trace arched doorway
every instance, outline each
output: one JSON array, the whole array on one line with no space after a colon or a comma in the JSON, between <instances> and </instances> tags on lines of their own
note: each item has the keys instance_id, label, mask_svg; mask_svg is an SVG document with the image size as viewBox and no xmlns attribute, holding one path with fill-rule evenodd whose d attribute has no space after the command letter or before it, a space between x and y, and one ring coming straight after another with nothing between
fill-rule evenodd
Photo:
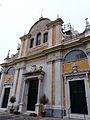
<instances>
[{"instance_id":1,"label":"arched doorway","mask_svg":"<svg viewBox=\"0 0 90 120\"><path fill-rule=\"evenodd\" d=\"M86 54L81 50L77 49L73 50L69 52L65 55L63 65L64 77L66 82L64 83L66 83L65 87L66 91L66 108L67 114L71 114L74 115L79 114L77 115L82 114L88 114L89 109L88 105L89 101L87 98L89 89L89 85L87 81L88 78L87 78L89 71L88 72L89 67L88 66L88 62Z\"/></svg>"}]
</instances>

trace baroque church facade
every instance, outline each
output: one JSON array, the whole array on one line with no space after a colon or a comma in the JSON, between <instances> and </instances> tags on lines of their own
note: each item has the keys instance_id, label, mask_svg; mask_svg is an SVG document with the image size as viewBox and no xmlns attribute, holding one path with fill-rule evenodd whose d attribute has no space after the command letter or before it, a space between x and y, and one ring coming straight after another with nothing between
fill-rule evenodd
<instances>
[{"instance_id":1,"label":"baroque church facade","mask_svg":"<svg viewBox=\"0 0 90 120\"><path fill-rule=\"evenodd\" d=\"M47 112L47 116L52 116L56 117L69 116L69 115L73 116L82 115L84 114L88 116L90 115L90 26L88 21L86 18L86 24L85 29L83 33L77 33L79 32L73 30L70 24L65 27L69 26L68 27L66 31L64 26L63 25L64 21L60 18L55 19L57 20L51 21L50 19L41 17L30 29L28 33L21 37L20 36L21 43L19 47L18 45L18 52L10 57L9 56L9 52L5 59L4 63L1 64L2 67L0 85L0 110L9 110L11 106L10 99L11 95L16 97L16 101L14 105L14 107L19 107L19 111L22 113L27 113L34 112L38 114L39 112L40 98L45 94L48 99L48 103L45 105L45 109Z\"/></svg>"}]
</instances>

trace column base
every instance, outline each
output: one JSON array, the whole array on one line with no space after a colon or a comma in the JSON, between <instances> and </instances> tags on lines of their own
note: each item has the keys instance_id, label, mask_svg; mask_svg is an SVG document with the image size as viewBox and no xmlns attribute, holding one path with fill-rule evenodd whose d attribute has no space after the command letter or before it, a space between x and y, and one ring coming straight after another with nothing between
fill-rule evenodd
<instances>
[{"instance_id":1,"label":"column base","mask_svg":"<svg viewBox=\"0 0 90 120\"><path fill-rule=\"evenodd\" d=\"M20 103L19 106L19 110L18 110L21 114L23 111L23 106L24 108L23 103Z\"/></svg>"},{"instance_id":2,"label":"column base","mask_svg":"<svg viewBox=\"0 0 90 120\"><path fill-rule=\"evenodd\" d=\"M66 111L64 109L57 106L45 106L46 116L49 117L58 117L62 118L66 115Z\"/></svg>"},{"instance_id":3,"label":"column base","mask_svg":"<svg viewBox=\"0 0 90 120\"><path fill-rule=\"evenodd\" d=\"M35 106L35 110L38 116L40 115L40 103L37 103Z\"/></svg>"}]
</instances>

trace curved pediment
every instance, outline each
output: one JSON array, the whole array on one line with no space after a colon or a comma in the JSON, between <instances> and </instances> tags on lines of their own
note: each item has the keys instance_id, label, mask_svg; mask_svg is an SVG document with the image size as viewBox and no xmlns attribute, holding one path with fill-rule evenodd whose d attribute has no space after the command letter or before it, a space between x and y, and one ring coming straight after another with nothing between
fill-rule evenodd
<instances>
[{"instance_id":1,"label":"curved pediment","mask_svg":"<svg viewBox=\"0 0 90 120\"><path fill-rule=\"evenodd\" d=\"M50 23L50 19L46 18L41 18L30 28L32 29L30 29L28 34L31 34L31 36L35 36L37 33L42 32L46 30L47 30L47 24Z\"/></svg>"}]
</instances>

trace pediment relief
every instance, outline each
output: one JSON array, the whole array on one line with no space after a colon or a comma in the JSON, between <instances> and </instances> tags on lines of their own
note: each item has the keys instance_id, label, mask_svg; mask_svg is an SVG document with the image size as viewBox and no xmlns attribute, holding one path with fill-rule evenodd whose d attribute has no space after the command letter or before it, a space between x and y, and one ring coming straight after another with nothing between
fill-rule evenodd
<instances>
[{"instance_id":1,"label":"pediment relief","mask_svg":"<svg viewBox=\"0 0 90 120\"><path fill-rule=\"evenodd\" d=\"M43 67L41 66L37 67L36 65L32 65L31 68L31 72L39 71L43 71Z\"/></svg>"},{"instance_id":2,"label":"pediment relief","mask_svg":"<svg viewBox=\"0 0 90 120\"><path fill-rule=\"evenodd\" d=\"M32 79L37 77L39 79L43 79L45 72L43 71L43 67L41 66L37 67L36 65L32 65L30 69L30 70L27 71L23 74L26 79L29 78L31 79L32 77Z\"/></svg>"}]
</instances>

